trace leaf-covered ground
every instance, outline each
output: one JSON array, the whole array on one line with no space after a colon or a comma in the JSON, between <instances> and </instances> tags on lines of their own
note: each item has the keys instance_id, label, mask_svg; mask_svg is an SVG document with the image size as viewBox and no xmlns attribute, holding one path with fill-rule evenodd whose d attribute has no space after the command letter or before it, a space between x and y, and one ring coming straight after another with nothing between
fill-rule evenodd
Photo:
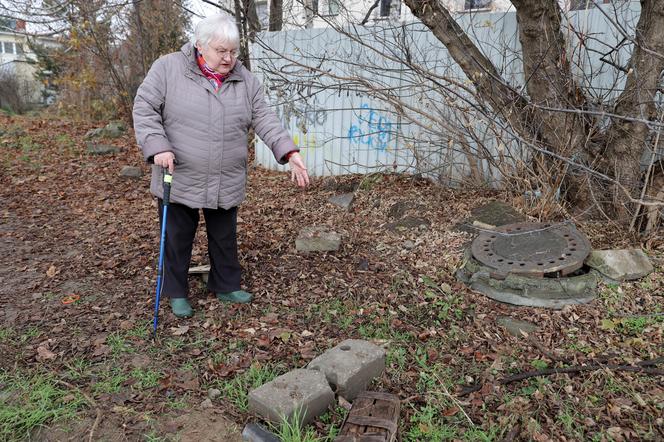
<instances>
[{"instance_id":1,"label":"leaf-covered ground","mask_svg":"<svg viewBox=\"0 0 664 442\"><path fill-rule=\"evenodd\" d=\"M195 317L179 321L163 307L157 343L150 336L159 238L156 205L148 190L149 175L131 135L106 142L119 146L120 153L109 156L88 156L83 137L91 125L46 118L0 117L2 163L0 178L0 439L75 440L239 440L237 430L253 418L246 410L247 390L289 370L306 365L312 358L346 338L366 338L387 348L387 369L371 388L394 393L402 400L400 431L404 441L479 440L663 440L664 392L662 358L664 318L664 242L659 236L642 245L605 222L577 224L597 249L644 245L657 267L653 274L635 283L602 284L596 301L558 311L502 305L466 288L453 278L470 237L453 229L476 207L503 195L490 192L447 190L409 176L381 175L318 178L306 192L294 188L286 175L252 168L247 200L240 209L239 236L245 287L256 295L252 305L233 307L219 304L196 278L191 280ZM344 236L339 252L297 254L294 241L300 228L310 225L328 226ZM310 426L308 440L333 436L343 420L345 408L336 406ZM535 377L503 384L499 380L521 372L599 364L605 368ZM514 337L496 322L502 316L529 321L539 328L527 336ZM355 188L355 202L349 213L329 204L328 197ZM386 225L408 216L427 219L429 226L391 230ZM207 264L204 228L198 231L193 264ZM137 180L118 176L123 165L140 166L146 175ZM641 367L633 372L608 368L618 365ZM205 403L210 388L219 390L210 402ZM467 395L464 389L475 384L482 387ZM660 365L637 365L660 358Z\"/></svg>"}]
</instances>

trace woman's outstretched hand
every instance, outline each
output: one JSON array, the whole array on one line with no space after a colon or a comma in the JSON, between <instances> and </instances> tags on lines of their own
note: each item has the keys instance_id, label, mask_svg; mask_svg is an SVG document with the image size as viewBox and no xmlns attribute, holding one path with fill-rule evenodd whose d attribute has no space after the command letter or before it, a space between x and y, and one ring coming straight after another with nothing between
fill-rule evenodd
<instances>
[{"instance_id":1,"label":"woman's outstretched hand","mask_svg":"<svg viewBox=\"0 0 664 442\"><path fill-rule=\"evenodd\" d=\"M303 161L301 156L296 152L290 156L289 161L289 165L291 169L291 178L293 182L296 182L299 187L303 188L307 187L310 183L309 175L308 174L307 169Z\"/></svg>"}]
</instances>

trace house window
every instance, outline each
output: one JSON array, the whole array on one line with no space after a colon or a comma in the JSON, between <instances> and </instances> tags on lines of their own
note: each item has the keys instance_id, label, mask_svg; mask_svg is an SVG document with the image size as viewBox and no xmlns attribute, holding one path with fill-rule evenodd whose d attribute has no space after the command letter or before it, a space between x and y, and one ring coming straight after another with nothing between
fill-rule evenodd
<instances>
[{"instance_id":1,"label":"house window","mask_svg":"<svg viewBox=\"0 0 664 442\"><path fill-rule=\"evenodd\" d=\"M9 54L14 54L14 44L11 42L3 42L2 45L3 47L2 52Z\"/></svg>"},{"instance_id":2,"label":"house window","mask_svg":"<svg viewBox=\"0 0 664 442\"><path fill-rule=\"evenodd\" d=\"M261 28L266 29L269 23L269 11L267 2L256 2L256 10L259 21L261 25Z\"/></svg>"},{"instance_id":3,"label":"house window","mask_svg":"<svg viewBox=\"0 0 664 442\"><path fill-rule=\"evenodd\" d=\"M465 10L486 9L490 9L492 5L493 1L491 0L465 0L464 9Z\"/></svg>"},{"instance_id":4,"label":"house window","mask_svg":"<svg viewBox=\"0 0 664 442\"><path fill-rule=\"evenodd\" d=\"M390 13L391 5L391 0L380 0L380 17L389 17Z\"/></svg>"},{"instance_id":5,"label":"house window","mask_svg":"<svg viewBox=\"0 0 664 442\"><path fill-rule=\"evenodd\" d=\"M24 50L23 45L22 43L16 43L15 45L16 49L16 53L19 55L23 55L24 54Z\"/></svg>"}]
</instances>

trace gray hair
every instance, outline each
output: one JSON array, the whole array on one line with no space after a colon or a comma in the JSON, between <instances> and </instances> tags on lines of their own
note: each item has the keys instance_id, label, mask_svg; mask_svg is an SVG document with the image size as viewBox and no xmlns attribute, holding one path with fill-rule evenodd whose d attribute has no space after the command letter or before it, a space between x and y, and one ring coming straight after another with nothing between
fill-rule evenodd
<instances>
[{"instance_id":1,"label":"gray hair","mask_svg":"<svg viewBox=\"0 0 664 442\"><path fill-rule=\"evenodd\" d=\"M231 44L238 47L240 39L237 26L233 18L229 15L223 12L206 17L198 22L195 28L194 37L194 45L198 44L202 46L207 46L212 40L218 40L223 43Z\"/></svg>"}]
</instances>

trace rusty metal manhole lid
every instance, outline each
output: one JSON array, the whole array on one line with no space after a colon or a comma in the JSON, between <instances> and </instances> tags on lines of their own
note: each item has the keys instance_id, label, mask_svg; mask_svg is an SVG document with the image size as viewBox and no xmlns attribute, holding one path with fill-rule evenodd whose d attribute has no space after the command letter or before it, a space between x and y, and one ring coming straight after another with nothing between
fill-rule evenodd
<instances>
[{"instance_id":1,"label":"rusty metal manhole lid","mask_svg":"<svg viewBox=\"0 0 664 442\"><path fill-rule=\"evenodd\" d=\"M509 273L528 276L565 276L581 268L590 251L590 244L586 237L571 224L532 223L527 222L506 225L499 227L492 231L482 231L472 244L472 254L479 262L495 270L496 276L505 276Z\"/></svg>"}]
</instances>

